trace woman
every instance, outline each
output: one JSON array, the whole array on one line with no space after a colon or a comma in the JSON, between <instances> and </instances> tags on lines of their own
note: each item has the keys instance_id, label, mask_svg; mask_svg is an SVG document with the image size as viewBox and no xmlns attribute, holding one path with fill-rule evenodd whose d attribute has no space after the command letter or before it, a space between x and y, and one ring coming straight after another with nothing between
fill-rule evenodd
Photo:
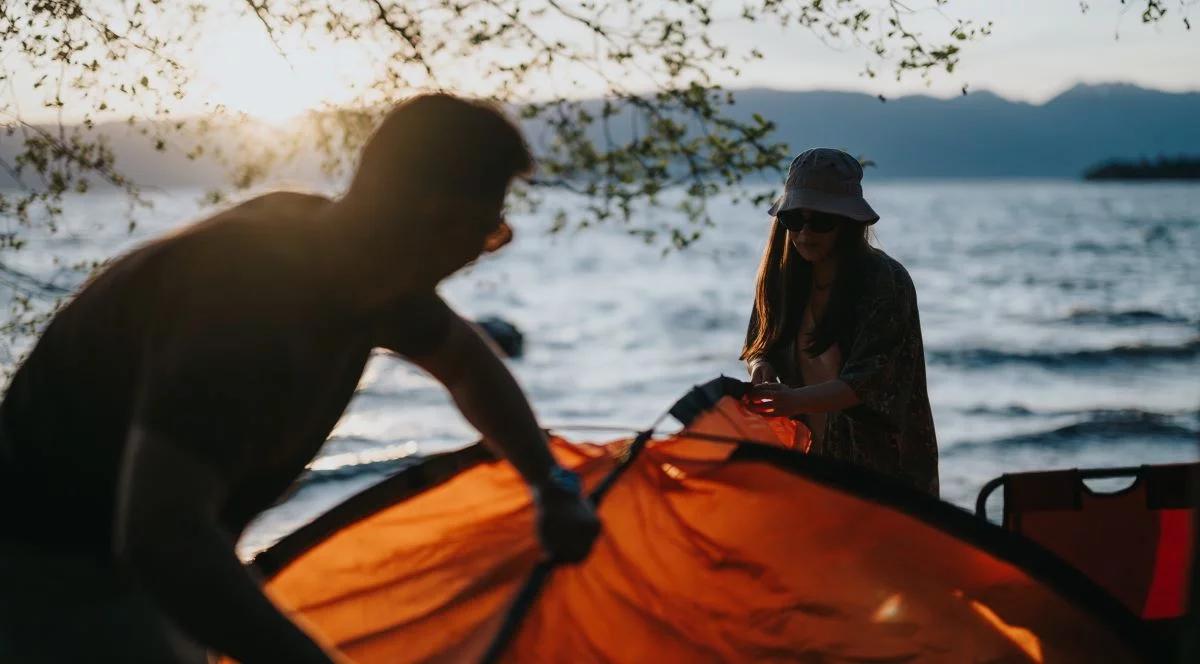
<instances>
[{"instance_id":1,"label":"woman","mask_svg":"<svg viewBox=\"0 0 1200 664\"><path fill-rule=\"evenodd\" d=\"M868 243L868 230L879 218L862 196L862 169L857 160L840 150L817 148L802 153L792 163L783 194L770 209L773 219L770 239L759 268L754 306L742 355L751 374L750 408L762 414L803 419L813 432L812 453L847 461L895 477L935 496L938 492L937 447L926 385L923 349L915 290L904 266Z\"/></svg>"}]
</instances>

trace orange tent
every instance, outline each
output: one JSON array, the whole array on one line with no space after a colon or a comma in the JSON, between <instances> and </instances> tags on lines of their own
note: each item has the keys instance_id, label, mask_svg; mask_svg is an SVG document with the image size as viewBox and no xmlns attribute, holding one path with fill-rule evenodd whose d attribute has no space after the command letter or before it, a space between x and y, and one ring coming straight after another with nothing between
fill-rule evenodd
<instances>
[{"instance_id":1,"label":"orange tent","mask_svg":"<svg viewBox=\"0 0 1200 664\"><path fill-rule=\"evenodd\" d=\"M720 378L691 392L670 411L686 426L677 434L658 438L647 433L598 445L551 441L558 461L580 473L597 501L605 529L588 560L575 566L540 565L529 493L509 465L491 459L481 444L426 459L341 504L261 554L254 564L268 577L267 592L313 632L358 662L728 662L761 661L838 662L1140 662L1153 652L1135 617L1076 570L1042 549L948 504L862 470L801 453L808 432L789 421L759 418L740 406L744 383Z\"/></svg>"}]
</instances>

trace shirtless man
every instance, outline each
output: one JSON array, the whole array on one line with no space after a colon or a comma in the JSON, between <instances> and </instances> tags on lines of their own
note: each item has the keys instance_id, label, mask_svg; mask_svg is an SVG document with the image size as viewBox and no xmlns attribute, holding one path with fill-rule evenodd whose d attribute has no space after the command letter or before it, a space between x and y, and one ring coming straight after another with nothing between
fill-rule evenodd
<instances>
[{"instance_id":1,"label":"shirtless man","mask_svg":"<svg viewBox=\"0 0 1200 664\"><path fill-rule=\"evenodd\" d=\"M57 315L7 389L0 416L0 660L28 662L203 661L205 647L245 662L327 662L339 656L318 644L271 603L234 553L234 544L250 520L279 497L314 457L351 398L372 348L382 347L406 357L445 385L465 417L527 479L539 510L538 533L547 555L571 562L586 556L600 524L570 475L555 463L525 397L490 345L439 298L434 289L441 280L512 237L501 213L509 182L531 168L531 158L518 129L490 107L442 95L413 98L394 109L367 144L349 191L338 200L293 193L267 194L143 246L117 261L91 282Z\"/></svg>"}]
</instances>

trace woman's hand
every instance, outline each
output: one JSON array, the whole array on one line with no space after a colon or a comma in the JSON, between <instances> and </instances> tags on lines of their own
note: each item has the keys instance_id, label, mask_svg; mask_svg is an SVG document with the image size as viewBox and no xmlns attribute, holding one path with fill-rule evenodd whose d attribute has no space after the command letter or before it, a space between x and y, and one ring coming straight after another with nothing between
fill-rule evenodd
<instances>
[{"instance_id":1,"label":"woman's hand","mask_svg":"<svg viewBox=\"0 0 1200 664\"><path fill-rule=\"evenodd\" d=\"M751 384L756 385L771 383L779 383L779 378L776 372L769 362L761 360L752 366L750 380Z\"/></svg>"},{"instance_id":2,"label":"woman's hand","mask_svg":"<svg viewBox=\"0 0 1200 664\"><path fill-rule=\"evenodd\" d=\"M760 415L778 417L792 417L805 411L802 409L803 401L800 389L777 383L766 383L753 386L746 396L746 405L749 410Z\"/></svg>"},{"instance_id":3,"label":"woman's hand","mask_svg":"<svg viewBox=\"0 0 1200 664\"><path fill-rule=\"evenodd\" d=\"M858 405L860 401L853 389L839 378L814 385L796 388L776 383L768 383L754 386L746 393L745 402L748 409L758 414L769 416L793 417L806 413L815 413L839 411Z\"/></svg>"}]
</instances>

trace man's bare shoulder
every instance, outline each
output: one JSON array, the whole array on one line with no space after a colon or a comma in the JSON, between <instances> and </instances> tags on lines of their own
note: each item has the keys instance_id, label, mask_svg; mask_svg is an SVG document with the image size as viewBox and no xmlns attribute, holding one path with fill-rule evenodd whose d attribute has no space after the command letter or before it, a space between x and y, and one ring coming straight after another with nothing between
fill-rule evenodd
<instances>
[{"instance_id":1,"label":"man's bare shoulder","mask_svg":"<svg viewBox=\"0 0 1200 664\"><path fill-rule=\"evenodd\" d=\"M273 192L255 197L190 223L146 243L115 260L86 284L77 297L86 300L105 300L112 297L128 297L131 291L141 292L151 299L170 299L184 295L193 296L204 290L216 296L222 289L238 284L251 288L252 281L270 275L274 267L303 264L306 247L305 236L313 221L330 200L321 196L292 192ZM237 295L226 290L223 296Z\"/></svg>"},{"instance_id":2,"label":"man's bare shoulder","mask_svg":"<svg viewBox=\"0 0 1200 664\"><path fill-rule=\"evenodd\" d=\"M160 238L156 243L163 246L192 245L219 240L225 234L278 231L292 227L299 227L314 220L332 201L322 196L297 192L280 191L259 195L184 226Z\"/></svg>"},{"instance_id":3,"label":"man's bare shoulder","mask_svg":"<svg viewBox=\"0 0 1200 664\"><path fill-rule=\"evenodd\" d=\"M273 192L258 196L183 227L159 239L146 248L151 252L171 255L170 261L176 268L198 270L204 272L237 270L242 263L251 265L277 257L303 251L315 219L330 201L324 197L292 192Z\"/></svg>"},{"instance_id":4,"label":"man's bare shoulder","mask_svg":"<svg viewBox=\"0 0 1200 664\"><path fill-rule=\"evenodd\" d=\"M224 212L240 216L264 219L273 219L302 221L320 213L333 200L319 194L291 191L275 191L256 196L240 203Z\"/></svg>"}]
</instances>

